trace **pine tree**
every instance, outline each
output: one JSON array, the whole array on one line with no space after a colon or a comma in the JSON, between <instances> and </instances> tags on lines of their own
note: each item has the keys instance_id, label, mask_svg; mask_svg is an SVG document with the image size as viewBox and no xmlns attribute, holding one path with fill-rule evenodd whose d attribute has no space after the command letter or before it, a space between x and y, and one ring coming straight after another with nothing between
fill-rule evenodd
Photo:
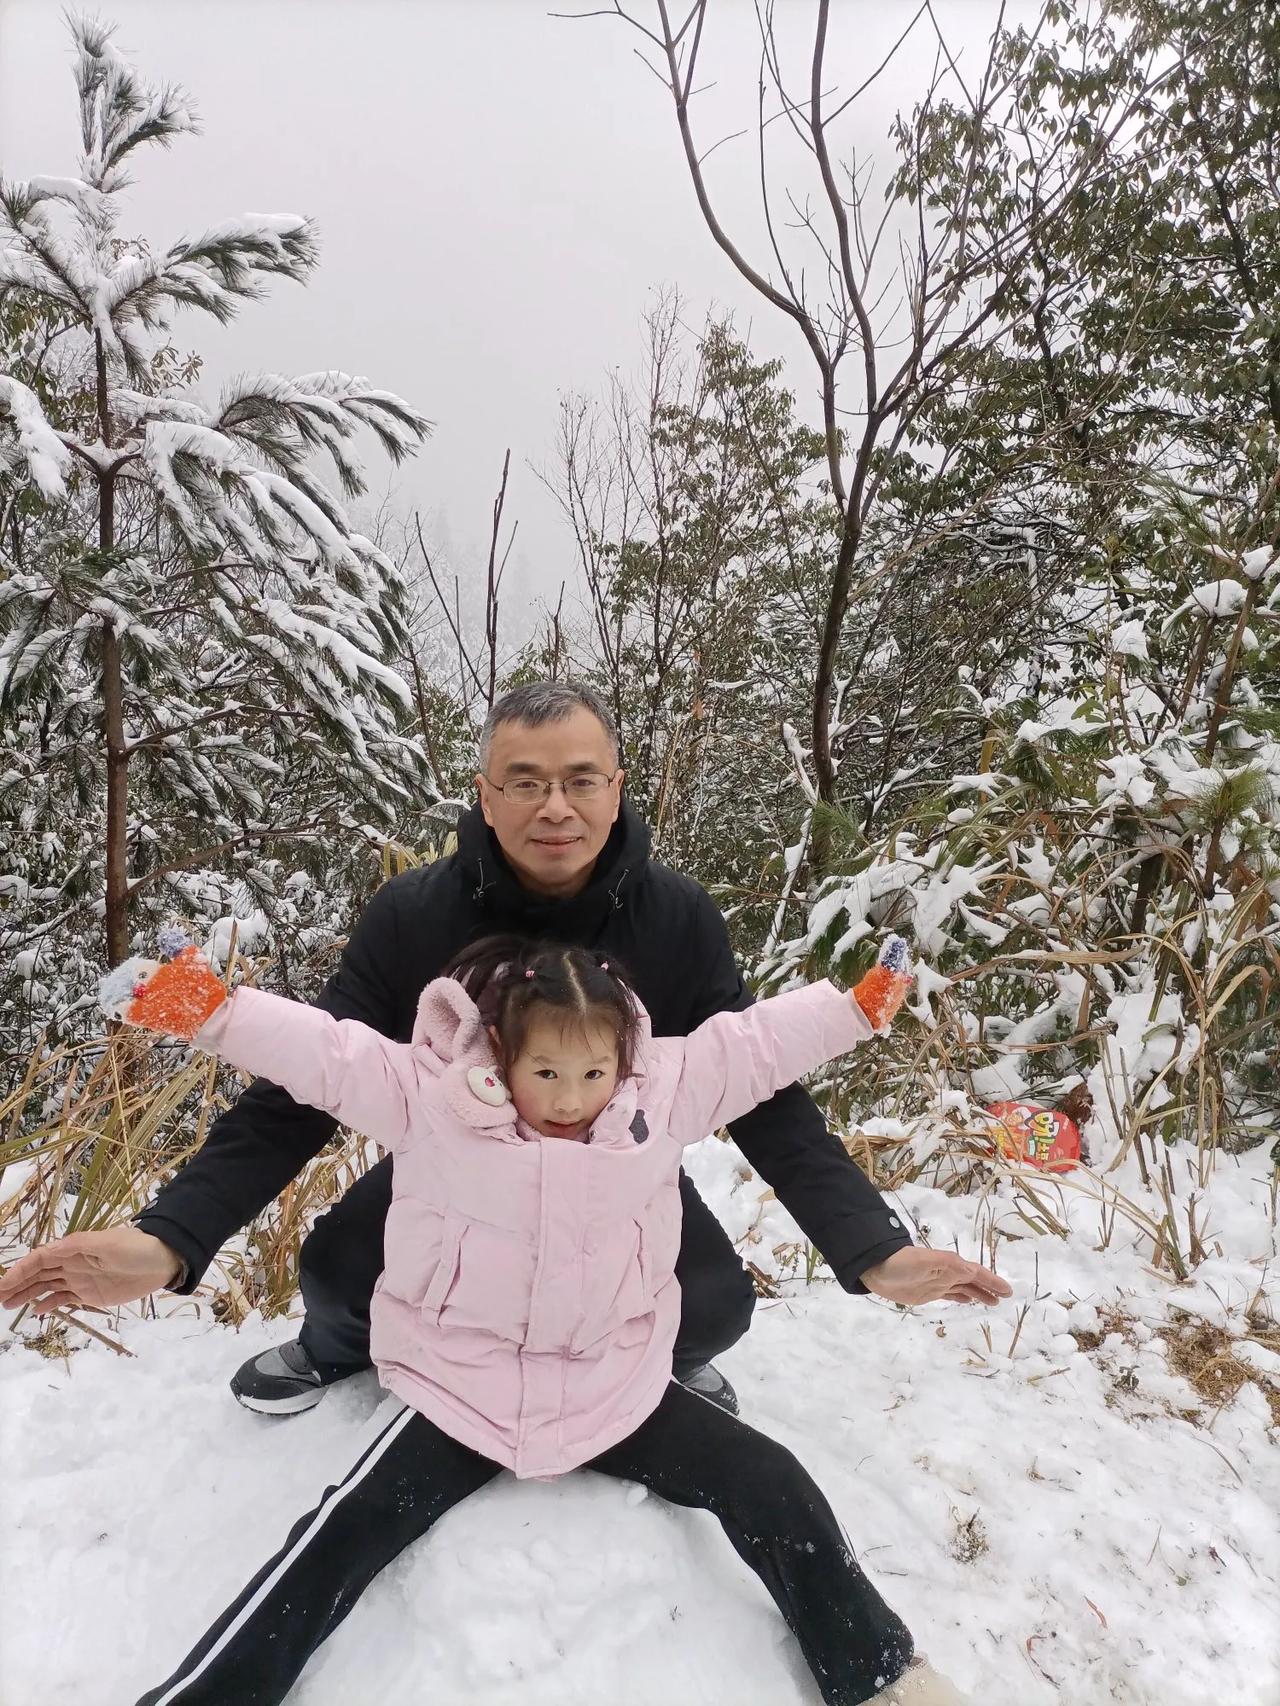
<instances>
[{"instance_id":1,"label":"pine tree","mask_svg":"<svg viewBox=\"0 0 1280 1706\"><path fill-rule=\"evenodd\" d=\"M119 232L119 194L145 145L165 146L199 129L192 103L178 87L150 87L112 46L110 29L83 19L72 23L83 151L77 176L0 182L0 317L6 329L0 385L0 706L10 760L5 782L23 803L8 819L9 894L40 894L39 915L7 933L9 950L34 951L70 895L97 895L109 964L127 956L136 909L185 873L251 856L260 848L388 824L435 798L424 753L407 734L412 698L390 661L404 652L405 589L395 564L360 532L314 466L321 452L331 460L343 500L366 489L354 442L364 428L397 463L426 437L430 423L402 398L341 372L242 377L209 407L168 340L173 314L188 307L225 324L274 279L304 283L317 263L317 235L305 217L246 214L158 250ZM30 881L35 852L22 826L40 817L43 808L75 813L60 829L83 843L62 888ZM284 783L289 782L289 814L279 817Z\"/></svg>"}]
</instances>

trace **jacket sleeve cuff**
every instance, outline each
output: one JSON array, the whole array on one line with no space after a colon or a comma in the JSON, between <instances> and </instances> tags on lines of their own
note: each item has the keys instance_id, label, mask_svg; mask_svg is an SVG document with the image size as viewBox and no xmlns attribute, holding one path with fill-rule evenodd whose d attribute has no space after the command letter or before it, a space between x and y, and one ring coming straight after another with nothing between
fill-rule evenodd
<instances>
[{"instance_id":1,"label":"jacket sleeve cuff","mask_svg":"<svg viewBox=\"0 0 1280 1706\"><path fill-rule=\"evenodd\" d=\"M912 1247L913 1241L900 1217L887 1208L882 1215L884 1237L881 1241L864 1250L834 1270L838 1282L844 1290L853 1295L868 1295L867 1288L861 1281L861 1273L883 1261L900 1249Z\"/></svg>"},{"instance_id":2,"label":"jacket sleeve cuff","mask_svg":"<svg viewBox=\"0 0 1280 1706\"><path fill-rule=\"evenodd\" d=\"M164 1216L144 1211L131 1222L141 1230L161 1240L184 1263L184 1272L166 1289L176 1295L189 1295L194 1292L212 1257L181 1226Z\"/></svg>"}]
</instances>

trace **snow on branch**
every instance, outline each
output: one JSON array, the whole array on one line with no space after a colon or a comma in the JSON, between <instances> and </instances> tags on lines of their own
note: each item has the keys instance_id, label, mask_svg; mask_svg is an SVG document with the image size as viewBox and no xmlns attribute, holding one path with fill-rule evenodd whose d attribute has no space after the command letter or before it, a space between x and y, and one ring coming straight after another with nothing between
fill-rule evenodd
<instances>
[{"instance_id":1,"label":"snow on branch","mask_svg":"<svg viewBox=\"0 0 1280 1706\"><path fill-rule=\"evenodd\" d=\"M383 447L397 464L431 433L432 422L395 394L372 387L366 378L335 372L320 372L299 376L294 382L298 387L331 397L375 433Z\"/></svg>"},{"instance_id":2,"label":"snow on branch","mask_svg":"<svg viewBox=\"0 0 1280 1706\"><path fill-rule=\"evenodd\" d=\"M24 683L35 676L51 653L66 646L68 636L64 628L50 627L40 630L28 627L14 631L0 638L0 705L10 710Z\"/></svg>"},{"instance_id":3,"label":"snow on branch","mask_svg":"<svg viewBox=\"0 0 1280 1706\"><path fill-rule=\"evenodd\" d=\"M41 295L51 297L60 304L67 305L67 293L60 280L35 256L21 251L14 245L0 251L0 288L16 286ZM0 186L0 206L3 206L4 192Z\"/></svg>"},{"instance_id":4,"label":"snow on branch","mask_svg":"<svg viewBox=\"0 0 1280 1706\"><path fill-rule=\"evenodd\" d=\"M144 425L151 420L165 420L204 426L209 424L208 411L199 405L181 399L152 396L122 387L110 387L108 395L109 406L115 422L132 426Z\"/></svg>"},{"instance_id":5,"label":"snow on branch","mask_svg":"<svg viewBox=\"0 0 1280 1706\"><path fill-rule=\"evenodd\" d=\"M257 275L277 275L303 282L318 260L319 246L314 223L299 214L247 214L213 227L194 240L182 240L172 245L163 264L162 276L169 280L174 300L183 300L182 290L194 291L198 305L208 307L216 299L233 307L239 300L261 297Z\"/></svg>"},{"instance_id":6,"label":"snow on branch","mask_svg":"<svg viewBox=\"0 0 1280 1706\"><path fill-rule=\"evenodd\" d=\"M288 378L274 373L238 378L224 392L214 425L217 430L253 445L264 457L289 471L294 478L304 467L306 458L316 450L326 450L335 464L345 495L355 497L367 490L362 467L349 448L359 426L369 426L394 462L399 462L431 433L431 421L398 396L372 387L368 380L333 371Z\"/></svg>"},{"instance_id":7,"label":"snow on branch","mask_svg":"<svg viewBox=\"0 0 1280 1706\"><path fill-rule=\"evenodd\" d=\"M1172 611L1162 624L1162 633L1168 633L1180 616L1193 612L1217 619L1237 616L1246 601L1247 588L1237 580L1225 578L1193 588L1189 597Z\"/></svg>"},{"instance_id":8,"label":"snow on branch","mask_svg":"<svg viewBox=\"0 0 1280 1706\"><path fill-rule=\"evenodd\" d=\"M66 497L65 477L70 465L70 454L47 419L35 394L27 387L11 377L0 375L0 422L11 425L16 433L18 454L33 483L48 500L55 501ZM0 440L0 454L11 466L14 460Z\"/></svg>"},{"instance_id":9,"label":"snow on branch","mask_svg":"<svg viewBox=\"0 0 1280 1706\"><path fill-rule=\"evenodd\" d=\"M350 530L344 513L317 481L302 477L286 478L257 466L234 439L213 428L188 422L151 420L146 424L142 455L158 491L190 545L197 549L218 551L237 543L257 563L266 564L300 536L315 546L327 561L337 561L348 555Z\"/></svg>"},{"instance_id":10,"label":"snow on branch","mask_svg":"<svg viewBox=\"0 0 1280 1706\"><path fill-rule=\"evenodd\" d=\"M308 610L276 600L263 600L263 613L272 623L277 632L295 637L301 648L309 652L326 654L336 671L348 685L353 686L372 680L407 709L412 709L412 698L403 679L377 658L349 641L333 625L333 612L325 609Z\"/></svg>"},{"instance_id":11,"label":"snow on branch","mask_svg":"<svg viewBox=\"0 0 1280 1706\"><path fill-rule=\"evenodd\" d=\"M111 351L129 356L126 328L135 323L150 329L165 326L169 307L194 307L208 312L223 325L233 317L243 301L261 298L260 275L277 275L303 282L315 263L319 250L312 222L299 215L250 215L222 224L193 241L180 240L163 256L128 252L94 280L90 298L94 326Z\"/></svg>"},{"instance_id":12,"label":"snow on branch","mask_svg":"<svg viewBox=\"0 0 1280 1706\"><path fill-rule=\"evenodd\" d=\"M0 253L0 285L17 285L51 299L63 308L81 317L87 314L93 293L94 269L91 261L88 233L78 207L38 193L29 182L0 181L0 226L6 227L13 237ZM50 215L61 205L69 215L74 229L68 242Z\"/></svg>"},{"instance_id":13,"label":"snow on branch","mask_svg":"<svg viewBox=\"0 0 1280 1706\"><path fill-rule=\"evenodd\" d=\"M0 183L0 223L12 237L0 253L0 285L15 285L47 297L97 335L114 363L123 363L137 384L147 371L149 354L138 333L166 329L171 309L195 306L225 324L242 303L263 295L262 280L272 275L304 281L315 264L319 251L314 227L303 215L250 213L219 223L194 238L182 238L162 254L114 241L115 223L109 196L126 182L120 163L143 141L169 142L175 135L197 129L185 97L173 87L156 90L145 84L110 44L111 30L86 19L72 24L77 47L83 154L81 175Z\"/></svg>"},{"instance_id":14,"label":"snow on branch","mask_svg":"<svg viewBox=\"0 0 1280 1706\"><path fill-rule=\"evenodd\" d=\"M27 199L31 207L44 200L66 203L86 218L95 219L102 217L104 210L104 197L98 189L81 178L39 175L16 187Z\"/></svg>"}]
</instances>

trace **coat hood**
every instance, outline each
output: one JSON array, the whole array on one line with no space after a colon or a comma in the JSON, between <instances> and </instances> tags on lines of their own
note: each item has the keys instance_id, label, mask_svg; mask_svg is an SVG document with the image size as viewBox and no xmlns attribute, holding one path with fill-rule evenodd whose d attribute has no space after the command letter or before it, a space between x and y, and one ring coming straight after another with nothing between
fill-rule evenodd
<instances>
[{"instance_id":1,"label":"coat hood","mask_svg":"<svg viewBox=\"0 0 1280 1706\"><path fill-rule=\"evenodd\" d=\"M412 1045L426 1055L439 1075L441 1089L449 1108L470 1126L516 1140L515 1111L502 1085L496 1055L475 1003L456 980L446 977L433 980L420 995L411 1040ZM502 1087L502 1096L495 1101L496 1087Z\"/></svg>"},{"instance_id":2,"label":"coat hood","mask_svg":"<svg viewBox=\"0 0 1280 1706\"><path fill-rule=\"evenodd\" d=\"M475 1064L490 1064L494 1058L491 1043L475 1003L459 982L449 977L439 977L428 984L419 998L411 1039L413 1045L429 1049L438 1059L442 1067L462 1059Z\"/></svg>"},{"instance_id":3,"label":"coat hood","mask_svg":"<svg viewBox=\"0 0 1280 1706\"><path fill-rule=\"evenodd\" d=\"M459 817L457 826L458 848L457 857L468 895L495 931L511 929L523 934L585 939L593 936L640 878L649 861L650 831L623 795L619 815L585 888L578 895L562 900L534 894L520 883L476 803Z\"/></svg>"}]
</instances>

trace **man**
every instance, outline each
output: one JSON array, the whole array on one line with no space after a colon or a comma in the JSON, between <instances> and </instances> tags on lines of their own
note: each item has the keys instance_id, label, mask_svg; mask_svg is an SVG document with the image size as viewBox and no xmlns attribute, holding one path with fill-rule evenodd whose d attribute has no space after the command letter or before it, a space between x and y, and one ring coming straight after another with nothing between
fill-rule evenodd
<instances>
[{"instance_id":1,"label":"man","mask_svg":"<svg viewBox=\"0 0 1280 1706\"><path fill-rule=\"evenodd\" d=\"M457 854L386 882L359 919L318 1005L336 1016L356 1018L401 1041L410 1037L419 994L464 944L503 930L609 949L627 967L658 1035L686 1035L713 1013L750 1004L716 905L697 883L648 859L649 832L623 799L617 733L605 703L586 686L542 680L511 691L494 705L482 733L477 804L459 820ZM0 1278L0 1302L50 1308L118 1305L162 1288L188 1294L225 1240L257 1214L330 1139L336 1122L259 1079L213 1127L204 1146L130 1227L72 1235L28 1254ZM954 1254L916 1249L899 1218L852 1162L805 1091L793 1085L730 1127L741 1150L827 1259L843 1288L909 1303L948 1299L992 1303L1011 1290L997 1275ZM369 1300L382 1267L383 1229L391 1197L391 1158L383 1158L319 1219L302 1247L299 1275L306 1316L298 1338L248 1361L235 1375L231 1390L250 1409L285 1415L313 1407L329 1385L369 1366ZM711 1360L744 1335L754 1306L754 1288L723 1230L682 1174L683 1236L676 1272L682 1288L682 1323L674 1354L674 1377L736 1414L736 1397Z\"/></svg>"}]
</instances>

